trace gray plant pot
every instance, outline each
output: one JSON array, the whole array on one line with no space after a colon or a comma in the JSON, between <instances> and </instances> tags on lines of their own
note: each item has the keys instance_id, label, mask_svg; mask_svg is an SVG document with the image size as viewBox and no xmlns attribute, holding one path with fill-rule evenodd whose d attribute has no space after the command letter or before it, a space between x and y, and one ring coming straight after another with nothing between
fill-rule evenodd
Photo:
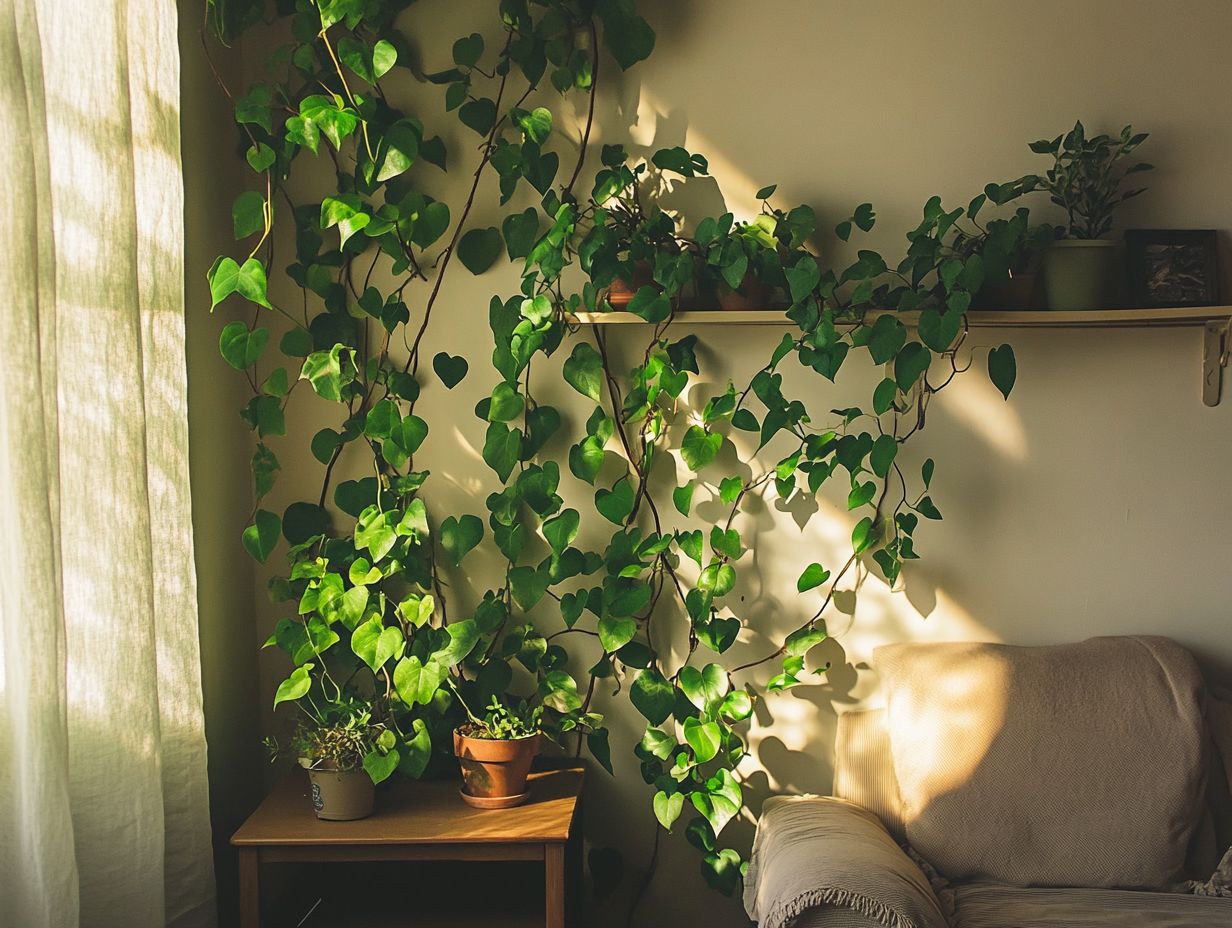
<instances>
[{"instance_id":1,"label":"gray plant pot","mask_svg":"<svg viewBox=\"0 0 1232 928\"><path fill-rule=\"evenodd\" d=\"M315 769L309 769L311 800L317 816L321 820L342 821L361 819L372 814L375 796L374 785L368 773L363 770L346 771Z\"/></svg>"},{"instance_id":2,"label":"gray plant pot","mask_svg":"<svg viewBox=\"0 0 1232 928\"><path fill-rule=\"evenodd\" d=\"M1061 311L1083 311L1109 308L1112 301L1111 295L1116 254L1116 242L1104 240L1063 239L1055 242L1043 253L1043 271L1045 291L1050 309Z\"/></svg>"}]
</instances>

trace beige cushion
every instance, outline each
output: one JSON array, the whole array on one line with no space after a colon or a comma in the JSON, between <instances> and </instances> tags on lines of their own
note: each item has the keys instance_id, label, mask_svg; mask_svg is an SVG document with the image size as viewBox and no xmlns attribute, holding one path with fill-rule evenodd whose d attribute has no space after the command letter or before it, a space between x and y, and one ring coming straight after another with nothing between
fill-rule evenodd
<instances>
[{"instance_id":1,"label":"beige cushion","mask_svg":"<svg viewBox=\"0 0 1232 928\"><path fill-rule=\"evenodd\" d=\"M885 728L885 709L867 709L844 712L837 717L835 750L834 795L855 803L875 813L890 833L899 841L906 840L898 786L895 780L889 734Z\"/></svg>"},{"instance_id":2,"label":"beige cushion","mask_svg":"<svg viewBox=\"0 0 1232 928\"><path fill-rule=\"evenodd\" d=\"M1209 928L1232 925L1232 899L1227 899L1154 892L1084 889L1027 889L980 883L957 886L957 915L953 928L1108 928Z\"/></svg>"},{"instance_id":3,"label":"beige cushion","mask_svg":"<svg viewBox=\"0 0 1232 928\"><path fill-rule=\"evenodd\" d=\"M983 879L1011 885L1165 888L1183 877L1187 846L1198 821L1204 795L1204 699L1201 676L1191 656L1172 641L1154 637L1095 638L1078 644L1033 648L974 643L884 646L875 655L887 701L887 720L907 837L918 852L949 879Z\"/></svg>"}]
</instances>

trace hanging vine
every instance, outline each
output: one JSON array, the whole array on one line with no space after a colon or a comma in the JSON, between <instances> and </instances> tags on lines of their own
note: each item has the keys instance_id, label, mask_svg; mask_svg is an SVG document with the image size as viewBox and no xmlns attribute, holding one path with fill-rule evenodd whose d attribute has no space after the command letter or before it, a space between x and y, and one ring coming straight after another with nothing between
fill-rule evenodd
<instances>
[{"instance_id":1,"label":"hanging vine","mask_svg":"<svg viewBox=\"0 0 1232 928\"><path fill-rule=\"evenodd\" d=\"M745 868L743 852L721 843L726 825L744 808L745 723L763 695L821 679L808 665L839 586L870 561L892 586L916 549L919 521L942 518L929 492L934 462L908 474L899 447L924 426L930 399L964 370L968 307L981 286L1003 279L1030 234L1025 210L981 224L983 210L1008 203L1033 188L1029 179L989 186L962 209L929 200L896 268L869 249L844 268L826 268L809 249L819 237L811 208L772 209L773 187L759 191L762 212L746 221L726 213L685 222L655 205L659 186L708 174L706 158L676 146L639 159L608 143L587 175L600 64L628 69L652 53L655 35L628 0L500 0L501 41L490 50L479 32L456 40L449 69L416 76L443 88L444 108L474 134L478 151L450 153L421 117L399 108L381 80L413 59L396 22L410 0L301 0L277 3L273 33L291 37L268 45L269 77L232 96L257 184L233 204L234 231L247 256L218 258L208 276L214 305L235 294L253 306L252 319L223 326L219 350L253 389L242 416L257 435L252 467L257 501L243 546L264 564L285 539L288 570L270 582L270 598L287 612L268 643L288 653L294 667L274 697L319 718L360 698L385 727L363 763L376 781L398 772L418 778L441 760L466 706L536 701L546 733L613 770L607 729L593 702L601 684L626 695L648 726L635 751L656 818L665 830L683 826L710 885L731 894ZM431 503L429 472L415 466L431 427L415 410L427 376L452 389L470 372L466 358L432 350L434 314L447 274L488 271L503 256L521 267L521 289L489 304L495 386L474 412L487 424L481 456L496 479L472 512L443 512ZM763 655L733 667L724 657L748 622L730 598L748 548L739 516L755 497L814 495L837 482L857 520L842 562L801 564L796 590L815 604L804 621ZM674 323L681 304L736 292L781 298L792 328L746 380L706 395L699 384L698 339ZM276 513L264 507L282 466L270 439L286 435L286 406L300 381L333 413L334 425L284 443L297 469L320 467L321 492ZM885 372L865 404L819 411L785 392L784 368L792 364L832 382L846 362L861 355ZM577 313L605 311L622 290L647 335L632 367L620 367L600 328L578 326ZM504 562L468 614L451 614L447 574L489 536ZM563 379L592 407L582 432L559 442L564 416L535 390L557 368L543 360L561 351ZM225 44L262 21L260 0L206 0L206 29ZM276 223L294 227L294 256L283 272L302 294L293 310L270 296ZM503 207L519 196L534 202L494 227L476 228L470 218L485 177L495 174ZM553 93L586 95L584 122L563 157L554 148L571 134L540 101ZM298 203L289 184L296 164L315 156L333 165L329 187ZM448 160L474 159L469 192L452 206L430 194ZM988 374L1007 397L1016 377L1012 350L1004 344L987 353ZM864 203L833 231L843 242L874 227L875 213ZM719 501L725 516L701 521L692 512L700 496ZM362 475L340 480L339 463L346 449L364 462ZM594 494L561 491L562 464ZM722 464L739 444L751 450L739 469ZM277 353L264 320L278 317ZM677 486L677 458L691 476ZM604 537L592 550L578 539Z\"/></svg>"}]
</instances>

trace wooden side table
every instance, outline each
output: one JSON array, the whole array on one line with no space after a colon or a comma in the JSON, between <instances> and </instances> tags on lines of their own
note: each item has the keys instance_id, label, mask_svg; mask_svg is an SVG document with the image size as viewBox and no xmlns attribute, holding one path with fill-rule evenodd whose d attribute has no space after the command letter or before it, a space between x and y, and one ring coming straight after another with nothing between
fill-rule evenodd
<instances>
[{"instance_id":1,"label":"wooden side table","mask_svg":"<svg viewBox=\"0 0 1232 928\"><path fill-rule=\"evenodd\" d=\"M374 816L354 822L318 821L312 810L306 773L297 769L284 778L230 840L239 851L241 928L260 928L260 870L263 863L287 862L469 860L493 861L542 860L544 865L546 928L566 928L566 869L573 870L572 882L577 883L581 856L581 793L584 780L583 768L569 768L532 773L529 781L530 799L525 805L505 810L477 810L466 804L459 795L457 781L405 782L379 794Z\"/></svg>"}]
</instances>

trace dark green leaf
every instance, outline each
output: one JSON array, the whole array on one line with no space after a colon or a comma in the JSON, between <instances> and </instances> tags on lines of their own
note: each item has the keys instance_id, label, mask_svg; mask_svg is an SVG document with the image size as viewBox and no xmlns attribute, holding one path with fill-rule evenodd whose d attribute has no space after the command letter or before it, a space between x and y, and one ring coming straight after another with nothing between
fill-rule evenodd
<instances>
[{"instance_id":1,"label":"dark green leaf","mask_svg":"<svg viewBox=\"0 0 1232 928\"><path fill-rule=\"evenodd\" d=\"M482 229L473 229L464 234L458 245L458 256L466 268L476 275L484 273L494 264L502 249L502 240L499 232L494 226Z\"/></svg>"},{"instance_id":2,"label":"dark green leaf","mask_svg":"<svg viewBox=\"0 0 1232 928\"><path fill-rule=\"evenodd\" d=\"M991 350L988 359L988 372L991 381L1007 400L1013 388L1016 378L1016 361L1012 347L1006 343Z\"/></svg>"}]
</instances>

